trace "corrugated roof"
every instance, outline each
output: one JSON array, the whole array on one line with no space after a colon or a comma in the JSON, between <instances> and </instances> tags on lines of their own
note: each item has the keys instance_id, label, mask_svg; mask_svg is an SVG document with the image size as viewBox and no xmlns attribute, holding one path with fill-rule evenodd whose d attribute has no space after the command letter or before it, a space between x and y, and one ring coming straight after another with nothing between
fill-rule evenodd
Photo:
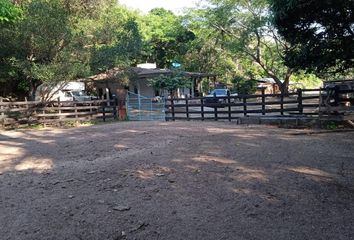
<instances>
[{"instance_id":1,"label":"corrugated roof","mask_svg":"<svg viewBox=\"0 0 354 240\"><path fill-rule=\"evenodd\" d=\"M139 78L149 78L156 77L160 75L170 74L172 71L168 69L162 69L158 68L154 69L149 69L137 67L130 67L130 68L123 70L119 68L114 68L106 71L106 72L91 76L85 79L86 80L96 81L113 80L117 80L121 78L123 74L132 74L138 77ZM194 72L184 72L185 75L189 77L212 77L217 76L214 74L210 74Z\"/></svg>"}]
</instances>

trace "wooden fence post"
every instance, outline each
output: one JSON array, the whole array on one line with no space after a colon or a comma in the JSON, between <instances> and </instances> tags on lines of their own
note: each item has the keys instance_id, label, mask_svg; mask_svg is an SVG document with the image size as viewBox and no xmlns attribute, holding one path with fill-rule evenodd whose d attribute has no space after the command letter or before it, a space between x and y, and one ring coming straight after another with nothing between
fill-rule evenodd
<instances>
[{"instance_id":1,"label":"wooden fence post","mask_svg":"<svg viewBox=\"0 0 354 240\"><path fill-rule=\"evenodd\" d=\"M227 91L227 96L228 96L227 100L228 104L228 119L231 123L231 102L230 95L230 91Z\"/></svg>"},{"instance_id":2,"label":"wooden fence post","mask_svg":"<svg viewBox=\"0 0 354 240\"><path fill-rule=\"evenodd\" d=\"M243 110L244 116L247 116L247 98L245 95L243 98Z\"/></svg>"},{"instance_id":3,"label":"wooden fence post","mask_svg":"<svg viewBox=\"0 0 354 240\"><path fill-rule=\"evenodd\" d=\"M262 91L262 115L265 115L266 114L265 101L265 88L262 88L261 93Z\"/></svg>"},{"instance_id":4,"label":"wooden fence post","mask_svg":"<svg viewBox=\"0 0 354 240\"><path fill-rule=\"evenodd\" d=\"M299 114L303 114L303 107L302 100L303 102L302 95L302 89L297 89L298 97L298 108Z\"/></svg>"},{"instance_id":5,"label":"wooden fence post","mask_svg":"<svg viewBox=\"0 0 354 240\"><path fill-rule=\"evenodd\" d=\"M102 112L103 122L107 121L106 120L105 111L105 103L107 102L103 102L101 103L102 107Z\"/></svg>"},{"instance_id":6,"label":"wooden fence post","mask_svg":"<svg viewBox=\"0 0 354 240\"><path fill-rule=\"evenodd\" d=\"M172 120L175 121L175 115L174 100L172 95L170 99L171 103L171 107L172 115Z\"/></svg>"},{"instance_id":7,"label":"wooden fence post","mask_svg":"<svg viewBox=\"0 0 354 240\"><path fill-rule=\"evenodd\" d=\"M201 98L201 115L202 121L206 120L204 118L204 98Z\"/></svg>"},{"instance_id":8,"label":"wooden fence post","mask_svg":"<svg viewBox=\"0 0 354 240\"><path fill-rule=\"evenodd\" d=\"M280 98L281 102L280 106L281 110L281 115L284 115L284 95L285 94L281 93L281 100Z\"/></svg>"},{"instance_id":9,"label":"wooden fence post","mask_svg":"<svg viewBox=\"0 0 354 240\"><path fill-rule=\"evenodd\" d=\"M61 108L60 97L58 99L58 105L59 119L59 124L62 124L60 123L62 118L61 114L62 112Z\"/></svg>"},{"instance_id":10,"label":"wooden fence post","mask_svg":"<svg viewBox=\"0 0 354 240\"><path fill-rule=\"evenodd\" d=\"M4 114L3 109L5 109L3 105L2 104L3 100L1 96L0 99L0 113L1 111L0 116L1 116L0 119L0 123L4 123L5 119L5 112ZM4 124L3 127L5 127Z\"/></svg>"},{"instance_id":11,"label":"wooden fence post","mask_svg":"<svg viewBox=\"0 0 354 240\"><path fill-rule=\"evenodd\" d=\"M319 92L319 114L318 112L319 116L319 119L322 119L322 117L324 109L323 107L325 106L323 100L324 102L323 97L322 90L320 87Z\"/></svg>"},{"instance_id":12,"label":"wooden fence post","mask_svg":"<svg viewBox=\"0 0 354 240\"><path fill-rule=\"evenodd\" d=\"M92 105L92 101L90 101L89 107L90 105L89 113L90 111L89 118L91 121L93 118L93 114Z\"/></svg>"},{"instance_id":13,"label":"wooden fence post","mask_svg":"<svg viewBox=\"0 0 354 240\"><path fill-rule=\"evenodd\" d=\"M189 103L188 98L185 98L186 108L186 115L188 122L190 120L189 111Z\"/></svg>"},{"instance_id":14,"label":"wooden fence post","mask_svg":"<svg viewBox=\"0 0 354 240\"><path fill-rule=\"evenodd\" d=\"M75 124L77 127L79 123L78 118L78 114L77 103L74 103L75 118Z\"/></svg>"},{"instance_id":15,"label":"wooden fence post","mask_svg":"<svg viewBox=\"0 0 354 240\"><path fill-rule=\"evenodd\" d=\"M46 120L45 113L45 109L48 105L48 103L44 103L46 104L43 104L43 108L42 112L43 116L42 118L43 122L43 127L46 127Z\"/></svg>"},{"instance_id":16,"label":"wooden fence post","mask_svg":"<svg viewBox=\"0 0 354 240\"><path fill-rule=\"evenodd\" d=\"M117 98L114 98L113 105L113 117L116 121L118 119L117 112Z\"/></svg>"},{"instance_id":17,"label":"wooden fence post","mask_svg":"<svg viewBox=\"0 0 354 240\"><path fill-rule=\"evenodd\" d=\"M165 121L169 121L168 116L168 114L167 114L169 110L168 99L167 98L163 98L165 109Z\"/></svg>"},{"instance_id":18,"label":"wooden fence post","mask_svg":"<svg viewBox=\"0 0 354 240\"><path fill-rule=\"evenodd\" d=\"M215 105L214 110L214 120L217 121L218 119L218 115L217 108ZM214 91L214 101L213 102L217 105L219 103L217 97L216 99L216 94Z\"/></svg>"}]
</instances>

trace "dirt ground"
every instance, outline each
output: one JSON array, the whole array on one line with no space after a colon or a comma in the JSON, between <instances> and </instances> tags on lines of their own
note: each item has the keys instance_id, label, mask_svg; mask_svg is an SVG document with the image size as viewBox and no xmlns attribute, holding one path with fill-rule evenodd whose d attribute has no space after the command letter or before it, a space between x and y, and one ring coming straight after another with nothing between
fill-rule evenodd
<instances>
[{"instance_id":1,"label":"dirt ground","mask_svg":"<svg viewBox=\"0 0 354 240\"><path fill-rule=\"evenodd\" d=\"M70 129L55 129L4 131L0 132L0 239L47 240L82 240L159 239L163 240L290 239L354 239L354 132L313 132L305 130L282 129L266 126L247 126L218 122L125 122Z\"/></svg>"}]
</instances>

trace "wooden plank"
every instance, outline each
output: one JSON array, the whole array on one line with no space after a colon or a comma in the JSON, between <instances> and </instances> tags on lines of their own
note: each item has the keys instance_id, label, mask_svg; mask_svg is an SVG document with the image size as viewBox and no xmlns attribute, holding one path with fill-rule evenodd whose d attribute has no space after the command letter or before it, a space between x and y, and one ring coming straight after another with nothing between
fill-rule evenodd
<instances>
[{"instance_id":1,"label":"wooden plank","mask_svg":"<svg viewBox=\"0 0 354 240\"><path fill-rule=\"evenodd\" d=\"M262 103L261 101L262 107L262 115L265 115L266 113L265 109L266 111L265 98L265 90L266 89L262 88Z\"/></svg>"},{"instance_id":2,"label":"wooden plank","mask_svg":"<svg viewBox=\"0 0 354 240\"><path fill-rule=\"evenodd\" d=\"M0 106L0 112L0 113L15 112L26 112L30 109L26 108L1 108L3 106Z\"/></svg>"},{"instance_id":3,"label":"wooden plank","mask_svg":"<svg viewBox=\"0 0 354 240\"><path fill-rule=\"evenodd\" d=\"M204 115L204 99L201 99L201 116L203 122L205 118Z\"/></svg>"},{"instance_id":4,"label":"wooden plank","mask_svg":"<svg viewBox=\"0 0 354 240\"><path fill-rule=\"evenodd\" d=\"M232 111L231 107L230 103L231 103L230 93L228 90L228 97L227 101L228 105L228 119L230 122L232 118L231 109Z\"/></svg>"},{"instance_id":5,"label":"wooden plank","mask_svg":"<svg viewBox=\"0 0 354 240\"><path fill-rule=\"evenodd\" d=\"M214 107L229 107L227 106L236 107L243 107L245 104L243 102L239 103L235 103L231 102L230 103L226 102L227 103L209 103L205 104L204 102L204 106L213 108ZM262 106L262 102L247 102L246 105L249 106ZM277 101L265 102L265 106L270 105L280 105L281 103L280 99L279 101ZM299 102L296 100L286 101L284 100L283 104L295 104ZM186 106L186 104L174 104L174 107L177 108L182 107L180 108L185 108ZM189 103L188 107L201 107L201 104L191 104ZM172 105L167 105L165 106L169 107Z\"/></svg>"},{"instance_id":6,"label":"wooden plank","mask_svg":"<svg viewBox=\"0 0 354 240\"><path fill-rule=\"evenodd\" d=\"M73 110L73 112L75 108L72 106L70 107L45 107L37 108L37 110L43 110L47 111L56 110ZM102 107L100 106L77 106L76 108L79 110L85 110L94 109L98 109Z\"/></svg>"},{"instance_id":7,"label":"wooden plank","mask_svg":"<svg viewBox=\"0 0 354 240\"><path fill-rule=\"evenodd\" d=\"M203 117L205 118L197 117L193 118L195 117L191 118L190 117L190 121L197 120L214 120L214 117ZM187 120L187 118L185 117L175 117L175 120ZM222 120L220 119L227 120L230 118L226 117L220 117L217 119ZM237 120L241 118L239 117L232 117L231 119L233 120ZM172 117L168 117L168 121L169 120L171 119L172 121Z\"/></svg>"},{"instance_id":8,"label":"wooden plank","mask_svg":"<svg viewBox=\"0 0 354 240\"><path fill-rule=\"evenodd\" d=\"M106 121L106 117L105 104L102 104L102 116L104 123Z\"/></svg>"},{"instance_id":9,"label":"wooden plank","mask_svg":"<svg viewBox=\"0 0 354 240\"><path fill-rule=\"evenodd\" d=\"M42 103L39 101L22 101L20 102L0 102L1 107L2 106L17 105L34 105Z\"/></svg>"},{"instance_id":10,"label":"wooden plank","mask_svg":"<svg viewBox=\"0 0 354 240\"><path fill-rule=\"evenodd\" d=\"M282 93L280 101L281 103L280 102L281 115L284 115L284 96Z\"/></svg>"},{"instance_id":11,"label":"wooden plank","mask_svg":"<svg viewBox=\"0 0 354 240\"><path fill-rule=\"evenodd\" d=\"M92 116L91 112L73 112L69 113L45 113L32 115L35 117L55 117L58 116L56 117L64 116L62 117L68 116L72 116L76 117L74 116L90 115L91 114Z\"/></svg>"},{"instance_id":12,"label":"wooden plank","mask_svg":"<svg viewBox=\"0 0 354 240\"><path fill-rule=\"evenodd\" d=\"M188 98L185 99L186 107L186 115L188 121L189 119L189 111Z\"/></svg>"},{"instance_id":13,"label":"wooden plank","mask_svg":"<svg viewBox=\"0 0 354 240\"><path fill-rule=\"evenodd\" d=\"M230 96L231 99L235 99L250 98L261 98L262 96L262 94L241 94L237 96ZM264 97L281 97L281 94L264 94ZM193 97L188 100L191 102L194 100L198 100L205 99L208 97ZM173 98L174 101L185 101L185 98ZM216 97L217 99L221 99L225 100L229 98L226 96L222 96L224 97ZM298 94L296 93L290 93L286 95L289 96L295 96Z\"/></svg>"},{"instance_id":14,"label":"wooden plank","mask_svg":"<svg viewBox=\"0 0 354 240\"><path fill-rule=\"evenodd\" d=\"M281 111L286 112L292 111L296 111L299 109L297 108L286 108L280 109L265 109L265 113L273 113L277 112L281 113ZM253 113L261 113L264 111L261 109L255 109L253 110L247 109L246 114ZM246 112L243 110L238 110L236 111L231 111L230 113L233 114L241 114ZM215 115L215 112L213 111L203 111L204 114ZM192 111L194 112L189 112L190 116L192 114L200 114L203 112L201 111ZM221 114L229 114L229 112L230 111L218 111L218 115ZM175 111L175 114L186 114L186 111ZM215 116L213 118L215 121ZM166 112L169 113L171 112Z\"/></svg>"},{"instance_id":15,"label":"wooden plank","mask_svg":"<svg viewBox=\"0 0 354 240\"><path fill-rule=\"evenodd\" d=\"M217 121L218 119L218 111L216 105L214 108L214 120ZM214 93L214 97L212 98L214 98L213 102L218 102L219 101L217 97L216 96L215 91Z\"/></svg>"},{"instance_id":16,"label":"wooden plank","mask_svg":"<svg viewBox=\"0 0 354 240\"><path fill-rule=\"evenodd\" d=\"M302 102L303 102L302 95L302 89L298 89L297 91L298 95L298 110L301 115L303 113L303 109Z\"/></svg>"},{"instance_id":17,"label":"wooden plank","mask_svg":"<svg viewBox=\"0 0 354 240\"><path fill-rule=\"evenodd\" d=\"M305 108L318 108L319 106L319 104L302 104L302 107Z\"/></svg>"},{"instance_id":18,"label":"wooden plank","mask_svg":"<svg viewBox=\"0 0 354 240\"><path fill-rule=\"evenodd\" d=\"M302 96L302 100L306 100L317 99L319 98L319 95L315 96Z\"/></svg>"},{"instance_id":19,"label":"wooden plank","mask_svg":"<svg viewBox=\"0 0 354 240\"><path fill-rule=\"evenodd\" d=\"M244 116L247 116L247 99L245 96L243 99L243 112Z\"/></svg>"},{"instance_id":20,"label":"wooden plank","mask_svg":"<svg viewBox=\"0 0 354 240\"><path fill-rule=\"evenodd\" d=\"M323 88L320 88L316 89L299 89L303 92L308 92L311 91L309 92L317 91L321 91L322 89Z\"/></svg>"},{"instance_id":21,"label":"wooden plank","mask_svg":"<svg viewBox=\"0 0 354 240\"><path fill-rule=\"evenodd\" d=\"M174 100L173 98L170 99L171 103L172 117L173 122L174 120L175 122L175 117L174 119L175 115L175 111Z\"/></svg>"},{"instance_id":22,"label":"wooden plank","mask_svg":"<svg viewBox=\"0 0 354 240\"><path fill-rule=\"evenodd\" d=\"M116 119L117 120L118 119L117 108L117 99L115 99L113 103L113 107L112 112L115 120Z\"/></svg>"}]
</instances>

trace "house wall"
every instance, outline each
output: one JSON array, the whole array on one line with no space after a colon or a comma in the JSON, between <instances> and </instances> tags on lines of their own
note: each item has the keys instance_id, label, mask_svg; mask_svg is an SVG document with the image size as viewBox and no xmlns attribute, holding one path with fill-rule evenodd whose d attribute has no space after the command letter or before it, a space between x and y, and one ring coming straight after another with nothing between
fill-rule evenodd
<instances>
[{"instance_id":1,"label":"house wall","mask_svg":"<svg viewBox=\"0 0 354 240\"><path fill-rule=\"evenodd\" d=\"M142 79L134 80L130 81L129 86L129 91L134 93L139 94L146 97L153 97L155 96L155 92L153 88L154 87L149 86L148 83L148 79L144 78Z\"/></svg>"},{"instance_id":2,"label":"house wall","mask_svg":"<svg viewBox=\"0 0 354 240\"><path fill-rule=\"evenodd\" d=\"M165 90L160 90L156 92L154 88L150 86L149 85L148 79L144 78L140 78L142 79L134 80L130 80L128 88L128 91L147 97L154 97L158 95L162 97L168 97L169 93ZM115 94L117 89L122 89L123 87L118 83L114 81L97 81L96 80L95 85L97 92L97 96L99 96L102 100L102 97L107 100L107 95L106 93L108 89L110 97L111 99L113 93L114 94ZM188 88L181 88L177 90L177 96L174 97L180 97L184 98L190 96L191 90Z\"/></svg>"},{"instance_id":3,"label":"house wall","mask_svg":"<svg viewBox=\"0 0 354 240\"><path fill-rule=\"evenodd\" d=\"M263 87L265 88L265 93L268 94L276 94L280 92L278 85L273 83L261 83L256 86L260 88ZM257 93L261 94L262 93L257 91Z\"/></svg>"},{"instance_id":4,"label":"house wall","mask_svg":"<svg viewBox=\"0 0 354 240\"><path fill-rule=\"evenodd\" d=\"M112 98L112 94L117 94L117 89L120 89L125 88L122 85L116 82L112 81L99 81L95 82L96 92L97 90L97 96L101 99L110 99Z\"/></svg>"}]
</instances>

